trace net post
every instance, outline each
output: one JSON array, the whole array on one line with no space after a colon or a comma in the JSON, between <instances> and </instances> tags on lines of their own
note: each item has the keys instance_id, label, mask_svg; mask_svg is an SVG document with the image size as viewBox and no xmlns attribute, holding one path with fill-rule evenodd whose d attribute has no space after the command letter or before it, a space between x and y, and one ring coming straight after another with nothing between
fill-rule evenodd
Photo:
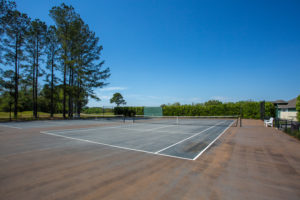
<instances>
[{"instance_id":1,"label":"net post","mask_svg":"<svg viewBox=\"0 0 300 200\"><path fill-rule=\"evenodd\" d=\"M241 128L242 126L242 117L240 115L239 118L240 123L239 124Z\"/></svg>"},{"instance_id":2,"label":"net post","mask_svg":"<svg viewBox=\"0 0 300 200\"><path fill-rule=\"evenodd\" d=\"M242 127L242 123L243 113L243 109L241 104L240 106L240 116L239 114L240 120L240 127Z\"/></svg>"}]
</instances>

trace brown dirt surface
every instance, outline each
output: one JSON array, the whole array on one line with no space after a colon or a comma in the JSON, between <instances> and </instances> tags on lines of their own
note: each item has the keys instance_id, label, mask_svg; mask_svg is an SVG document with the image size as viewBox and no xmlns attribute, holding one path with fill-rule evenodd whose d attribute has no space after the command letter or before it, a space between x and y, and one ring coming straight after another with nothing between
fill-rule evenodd
<instances>
[{"instance_id":1,"label":"brown dirt surface","mask_svg":"<svg viewBox=\"0 0 300 200\"><path fill-rule=\"evenodd\" d=\"M258 199L300 199L300 142L296 139L285 134L273 128L266 128L260 120L244 120L243 127L232 127L210 148L195 161L191 161L148 154L140 152L130 151L41 134L39 129L23 129L23 130L0 127L0 200L55 199L69 200L84 199L165 199Z\"/></svg>"}]
</instances>

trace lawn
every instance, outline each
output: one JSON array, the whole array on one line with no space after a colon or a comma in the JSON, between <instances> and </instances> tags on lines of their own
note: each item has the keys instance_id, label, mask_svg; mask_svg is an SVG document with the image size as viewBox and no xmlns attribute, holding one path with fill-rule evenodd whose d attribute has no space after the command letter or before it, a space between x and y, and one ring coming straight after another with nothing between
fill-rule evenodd
<instances>
[{"instance_id":1,"label":"lawn","mask_svg":"<svg viewBox=\"0 0 300 200\"><path fill-rule=\"evenodd\" d=\"M31 111L25 111L21 112L18 112L18 118L33 118L33 112ZM5 119L9 119L10 115L10 113L8 112L0 112L0 118ZM40 112L38 112L38 116L42 118L45 117L50 117L50 113ZM62 114L54 114L54 117L62 117ZM12 119L14 115L12 111L11 115Z\"/></svg>"}]
</instances>

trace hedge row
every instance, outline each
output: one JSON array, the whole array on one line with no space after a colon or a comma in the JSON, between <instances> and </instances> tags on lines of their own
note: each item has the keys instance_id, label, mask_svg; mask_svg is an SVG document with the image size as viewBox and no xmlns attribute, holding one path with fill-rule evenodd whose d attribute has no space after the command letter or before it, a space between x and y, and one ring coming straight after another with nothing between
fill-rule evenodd
<instances>
[{"instance_id":1,"label":"hedge row","mask_svg":"<svg viewBox=\"0 0 300 200\"><path fill-rule=\"evenodd\" d=\"M252 119L260 119L260 102L238 102L236 103L224 103L217 105L207 105L203 104L193 105L168 105L163 107L163 115L166 116L226 116L239 115L243 115L243 118ZM272 103L266 102L265 105L265 116L275 116L275 108Z\"/></svg>"},{"instance_id":2,"label":"hedge row","mask_svg":"<svg viewBox=\"0 0 300 200\"><path fill-rule=\"evenodd\" d=\"M300 94L297 98L296 104L297 116L298 122L300 122Z\"/></svg>"},{"instance_id":3,"label":"hedge row","mask_svg":"<svg viewBox=\"0 0 300 200\"><path fill-rule=\"evenodd\" d=\"M114 108L113 107L109 108L97 107L92 107L88 108L86 107L85 109L84 107L82 112L86 114L99 114L108 113L112 113L114 112Z\"/></svg>"},{"instance_id":4,"label":"hedge row","mask_svg":"<svg viewBox=\"0 0 300 200\"><path fill-rule=\"evenodd\" d=\"M260 102L254 102L249 102L224 103L214 105L199 104L195 105L163 105L163 116L224 116L243 115L243 118L252 119L260 119ZM115 107L114 112L115 115L121 115L130 116L139 115L143 115L144 107ZM268 117L275 116L275 108L273 104L269 102L265 102L265 116Z\"/></svg>"},{"instance_id":5,"label":"hedge row","mask_svg":"<svg viewBox=\"0 0 300 200\"><path fill-rule=\"evenodd\" d=\"M114 110L114 114L117 115L122 115L131 117L137 115L143 115L143 112L144 108L142 107L115 107Z\"/></svg>"}]
</instances>

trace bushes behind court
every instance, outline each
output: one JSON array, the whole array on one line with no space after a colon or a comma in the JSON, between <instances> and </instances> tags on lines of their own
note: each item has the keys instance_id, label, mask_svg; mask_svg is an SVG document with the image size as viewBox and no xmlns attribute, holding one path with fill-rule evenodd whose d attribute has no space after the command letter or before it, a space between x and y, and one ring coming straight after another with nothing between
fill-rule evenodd
<instances>
[{"instance_id":1,"label":"bushes behind court","mask_svg":"<svg viewBox=\"0 0 300 200\"><path fill-rule=\"evenodd\" d=\"M105 107L89 107L91 108L86 107L84 108L83 109L83 113L88 114L101 114L106 113L113 114L114 112L114 111L113 107L109 108Z\"/></svg>"},{"instance_id":2,"label":"bushes behind court","mask_svg":"<svg viewBox=\"0 0 300 200\"><path fill-rule=\"evenodd\" d=\"M243 112L243 118L252 119L260 119L260 102L237 102L235 103L224 103L213 105L200 104L194 105L167 105L163 106L163 115L166 116L177 116L175 115L182 116L226 116L239 115ZM266 102L265 105L265 116L275 116L275 108L272 103Z\"/></svg>"},{"instance_id":3,"label":"bushes behind court","mask_svg":"<svg viewBox=\"0 0 300 200\"><path fill-rule=\"evenodd\" d=\"M298 122L300 122L300 94L297 98L296 104L297 116Z\"/></svg>"},{"instance_id":4,"label":"bushes behind court","mask_svg":"<svg viewBox=\"0 0 300 200\"><path fill-rule=\"evenodd\" d=\"M214 104L208 104L208 103L192 105L181 105L177 103L172 105L162 105L163 111L163 115L166 116L227 116L240 115L242 110L243 118L252 119L260 119L260 102L245 101L245 102L228 103L224 103L218 102ZM133 116L134 115L143 115L143 107L116 107L114 110L114 114L119 115ZM275 117L275 108L273 104L269 102L265 102L265 116L271 117L271 116Z\"/></svg>"},{"instance_id":5,"label":"bushes behind court","mask_svg":"<svg viewBox=\"0 0 300 200\"><path fill-rule=\"evenodd\" d=\"M122 115L131 117L137 115L143 115L143 109L144 111L143 107L115 107L114 110L114 114L117 115Z\"/></svg>"}]
</instances>

